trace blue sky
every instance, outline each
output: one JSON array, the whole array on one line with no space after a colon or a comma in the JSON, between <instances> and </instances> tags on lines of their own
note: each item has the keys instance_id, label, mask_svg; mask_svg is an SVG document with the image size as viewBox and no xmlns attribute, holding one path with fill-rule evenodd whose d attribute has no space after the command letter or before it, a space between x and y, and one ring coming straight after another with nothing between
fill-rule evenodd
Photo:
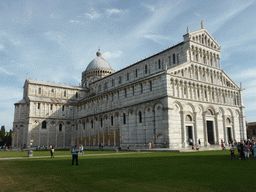
<instances>
[{"instance_id":1,"label":"blue sky","mask_svg":"<svg viewBox=\"0 0 256 192\"><path fill-rule=\"evenodd\" d=\"M0 0L0 126L5 125L7 131L12 128L14 112L14 103L22 99L23 95L23 87L27 74L29 78L34 79L74 85L79 85L81 78L81 74L86 68L90 61L96 57L95 52L100 48L104 57L116 71L137 61L182 41L188 25L191 32L200 29L200 22L204 20L204 27L217 41L221 47L221 64L224 71L238 84L242 83L245 90L243 94L246 118L248 122L256 121L256 102L255 98L256 88L256 27L255 23L256 13L256 1L251 1L227 0L229 1L217 0L212 1L198 0L153 0L141 1L129 0L29 0Z\"/></svg>"}]
</instances>

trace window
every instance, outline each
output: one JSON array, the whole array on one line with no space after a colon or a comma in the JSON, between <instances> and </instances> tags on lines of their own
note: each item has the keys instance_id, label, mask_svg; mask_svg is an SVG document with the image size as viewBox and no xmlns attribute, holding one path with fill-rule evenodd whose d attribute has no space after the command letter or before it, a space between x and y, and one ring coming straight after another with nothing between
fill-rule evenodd
<instances>
[{"instance_id":1,"label":"window","mask_svg":"<svg viewBox=\"0 0 256 192\"><path fill-rule=\"evenodd\" d=\"M199 100L200 98L200 92L198 88L197 91Z\"/></svg>"},{"instance_id":2,"label":"window","mask_svg":"<svg viewBox=\"0 0 256 192\"><path fill-rule=\"evenodd\" d=\"M120 75L119 80L119 84L123 83L122 82L122 77Z\"/></svg>"},{"instance_id":3,"label":"window","mask_svg":"<svg viewBox=\"0 0 256 192\"><path fill-rule=\"evenodd\" d=\"M150 87L150 91L152 91L152 81L149 82Z\"/></svg>"},{"instance_id":4,"label":"window","mask_svg":"<svg viewBox=\"0 0 256 192\"><path fill-rule=\"evenodd\" d=\"M184 95L188 94L187 93L187 89L184 85Z\"/></svg>"},{"instance_id":5,"label":"window","mask_svg":"<svg viewBox=\"0 0 256 192\"><path fill-rule=\"evenodd\" d=\"M138 70L136 69L135 73L135 77L138 77Z\"/></svg>"},{"instance_id":6,"label":"window","mask_svg":"<svg viewBox=\"0 0 256 192\"><path fill-rule=\"evenodd\" d=\"M173 54L173 64L177 63L176 62L175 58L175 54Z\"/></svg>"},{"instance_id":7,"label":"window","mask_svg":"<svg viewBox=\"0 0 256 192\"><path fill-rule=\"evenodd\" d=\"M54 89L52 89L51 92L54 93Z\"/></svg>"},{"instance_id":8,"label":"window","mask_svg":"<svg viewBox=\"0 0 256 192\"><path fill-rule=\"evenodd\" d=\"M93 120L91 120L91 127L93 130Z\"/></svg>"},{"instance_id":9,"label":"window","mask_svg":"<svg viewBox=\"0 0 256 192\"><path fill-rule=\"evenodd\" d=\"M103 127L103 119L101 117L101 127Z\"/></svg>"},{"instance_id":10,"label":"window","mask_svg":"<svg viewBox=\"0 0 256 192\"><path fill-rule=\"evenodd\" d=\"M60 122L59 127L59 131L62 131L62 124Z\"/></svg>"},{"instance_id":11,"label":"window","mask_svg":"<svg viewBox=\"0 0 256 192\"><path fill-rule=\"evenodd\" d=\"M186 116L186 121L192 121L192 117L189 115Z\"/></svg>"},{"instance_id":12,"label":"window","mask_svg":"<svg viewBox=\"0 0 256 192\"><path fill-rule=\"evenodd\" d=\"M126 116L124 112L123 117L123 124L126 124Z\"/></svg>"},{"instance_id":13,"label":"window","mask_svg":"<svg viewBox=\"0 0 256 192\"><path fill-rule=\"evenodd\" d=\"M179 64L179 54L177 54L177 64Z\"/></svg>"},{"instance_id":14,"label":"window","mask_svg":"<svg viewBox=\"0 0 256 192\"><path fill-rule=\"evenodd\" d=\"M40 103L38 103L38 109L40 109Z\"/></svg>"},{"instance_id":15,"label":"window","mask_svg":"<svg viewBox=\"0 0 256 192\"><path fill-rule=\"evenodd\" d=\"M141 93L143 93L143 85L141 83Z\"/></svg>"},{"instance_id":16,"label":"window","mask_svg":"<svg viewBox=\"0 0 256 192\"><path fill-rule=\"evenodd\" d=\"M127 91L128 90L124 89L125 97L127 97Z\"/></svg>"},{"instance_id":17,"label":"window","mask_svg":"<svg viewBox=\"0 0 256 192\"><path fill-rule=\"evenodd\" d=\"M65 108L63 104L62 109L63 112Z\"/></svg>"},{"instance_id":18,"label":"window","mask_svg":"<svg viewBox=\"0 0 256 192\"><path fill-rule=\"evenodd\" d=\"M147 65L145 65L145 74L147 74Z\"/></svg>"},{"instance_id":19,"label":"window","mask_svg":"<svg viewBox=\"0 0 256 192\"><path fill-rule=\"evenodd\" d=\"M159 58L158 63L158 68L161 69L161 60Z\"/></svg>"},{"instance_id":20,"label":"window","mask_svg":"<svg viewBox=\"0 0 256 192\"><path fill-rule=\"evenodd\" d=\"M142 123L142 114L140 110L139 113L139 123Z\"/></svg>"},{"instance_id":21,"label":"window","mask_svg":"<svg viewBox=\"0 0 256 192\"><path fill-rule=\"evenodd\" d=\"M133 87L132 86L133 96L135 92L134 91L134 86Z\"/></svg>"},{"instance_id":22,"label":"window","mask_svg":"<svg viewBox=\"0 0 256 192\"><path fill-rule=\"evenodd\" d=\"M114 79L112 79L112 86L114 86Z\"/></svg>"},{"instance_id":23,"label":"window","mask_svg":"<svg viewBox=\"0 0 256 192\"><path fill-rule=\"evenodd\" d=\"M64 91L64 97L66 97L66 91Z\"/></svg>"},{"instance_id":24,"label":"window","mask_svg":"<svg viewBox=\"0 0 256 192\"><path fill-rule=\"evenodd\" d=\"M42 124L42 129L46 129L46 125L47 125L46 121L43 121Z\"/></svg>"},{"instance_id":25,"label":"window","mask_svg":"<svg viewBox=\"0 0 256 192\"><path fill-rule=\"evenodd\" d=\"M76 92L76 98L78 98L78 92Z\"/></svg>"},{"instance_id":26,"label":"window","mask_svg":"<svg viewBox=\"0 0 256 192\"><path fill-rule=\"evenodd\" d=\"M169 65L171 65L171 56L167 57L169 58Z\"/></svg>"},{"instance_id":27,"label":"window","mask_svg":"<svg viewBox=\"0 0 256 192\"><path fill-rule=\"evenodd\" d=\"M127 81L129 81L129 73L127 73Z\"/></svg>"},{"instance_id":28,"label":"window","mask_svg":"<svg viewBox=\"0 0 256 192\"><path fill-rule=\"evenodd\" d=\"M111 126L113 126L113 120L114 122L113 117L113 116L111 116Z\"/></svg>"},{"instance_id":29,"label":"window","mask_svg":"<svg viewBox=\"0 0 256 192\"><path fill-rule=\"evenodd\" d=\"M205 89L205 97L207 100L207 91Z\"/></svg>"},{"instance_id":30,"label":"window","mask_svg":"<svg viewBox=\"0 0 256 192\"><path fill-rule=\"evenodd\" d=\"M41 88L38 89L38 94L41 94Z\"/></svg>"},{"instance_id":31,"label":"window","mask_svg":"<svg viewBox=\"0 0 256 192\"><path fill-rule=\"evenodd\" d=\"M50 110L54 109L53 108L53 104L50 105Z\"/></svg>"}]
</instances>

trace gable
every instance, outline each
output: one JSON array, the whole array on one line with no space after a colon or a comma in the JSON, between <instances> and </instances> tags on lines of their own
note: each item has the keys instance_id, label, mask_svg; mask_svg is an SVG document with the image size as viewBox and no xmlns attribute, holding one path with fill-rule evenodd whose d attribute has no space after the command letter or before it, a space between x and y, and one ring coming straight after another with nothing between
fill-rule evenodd
<instances>
[{"instance_id":1,"label":"gable","mask_svg":"<svg viewBox=\"0 0 256 192\"><path fill-rule=\"evenodd\" d=\"M221 47L213 37L204 29L202 29L189 33L189 40L196 43L210 48L216 50L220 51Z\"/></svg>"}]
</instances>

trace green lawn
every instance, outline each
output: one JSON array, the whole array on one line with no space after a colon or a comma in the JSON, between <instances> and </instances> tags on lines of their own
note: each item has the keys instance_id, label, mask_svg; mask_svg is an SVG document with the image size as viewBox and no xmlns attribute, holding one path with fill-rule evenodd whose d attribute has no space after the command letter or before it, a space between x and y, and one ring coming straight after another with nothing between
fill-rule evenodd
<instances>
[{"instance_id":1,"label":"green lawn","mask_svg":"<svg viewBox=\"0 0 256 192\"><path fill-rule=\"evenodd\" d=\"M230 156L228 151L219 151L203 152L202 151L191 153L176 153L164 152L125 154L101 156L79 156L79 166L71 166L71 157L34 159L4 160L0 161L0 191L97 191L125 191L129 192L134 191L195 191L255 191L254 186L256 167L256 159L243 161L239 160L230 160Z\"/></svg>"},{"instance_id":2,"label":"green lawn","mask_svg":"<svg viewBox=\"0 0 256 192\"><path fill-rule=\"evenodd\" d=\"M26 151L20 151L22 152L16 151L0 151L0 158L17 157L26 157L28 156L28 152ZM50 156L50 150L34 150L33 152L33 156ZM68 150L61 150L55 149L54 156L67 155L71 155L71 152ZM84 151L84 154L93 154L110 153L115 153L115 151ZM120 153L126 152L128 151L120 151Z\"/></svg>"}]
</instances>

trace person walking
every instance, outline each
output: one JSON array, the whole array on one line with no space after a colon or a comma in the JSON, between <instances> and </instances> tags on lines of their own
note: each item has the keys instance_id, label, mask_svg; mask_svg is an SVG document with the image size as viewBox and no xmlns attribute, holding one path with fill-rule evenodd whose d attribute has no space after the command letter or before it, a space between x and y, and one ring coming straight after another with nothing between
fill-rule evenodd
<instances>
[{"instance_id":1,"label":"person walking","mask_svg":"<svg viewBox=\"0 0 256 192\"><path fill-rule=\"evenodd\" d=\"M201 146L201 142L199 138L198 142L199 146Z\"/></svg>"},{"instance_id":2,"label":"person walking","mask_svg":"<svg viewBox=\"0 0 256 192\"><path fill-rule=\"evenodd\" d=\"M81 145L81 149L80 154L83 155L84 155L83 148L84 150L83 145Z\"/></svg>"},{"instance_id":3,"label":"person walking","mask_svg":"<svg viewBox=\"0 0 256 192\"><path fill-rule=\"evenodd\" d=\"M76 165L78 165L78 154L79 150L77 146L77 145L74 146L76 147L72 149L72 165L74 165L74 161L76 158Z\"/></svg>"},{"instance_id":4,"label":"person walking","mask_svg":"<svg viewBox=\"0 0 256 192\"><path fill-rule=\"evenodd\" d=\"M51 156L51 158L54 158L54 154L53 156L54 152L54 147L52 145L50 150Z\"/></svg>"}]
</instances>

